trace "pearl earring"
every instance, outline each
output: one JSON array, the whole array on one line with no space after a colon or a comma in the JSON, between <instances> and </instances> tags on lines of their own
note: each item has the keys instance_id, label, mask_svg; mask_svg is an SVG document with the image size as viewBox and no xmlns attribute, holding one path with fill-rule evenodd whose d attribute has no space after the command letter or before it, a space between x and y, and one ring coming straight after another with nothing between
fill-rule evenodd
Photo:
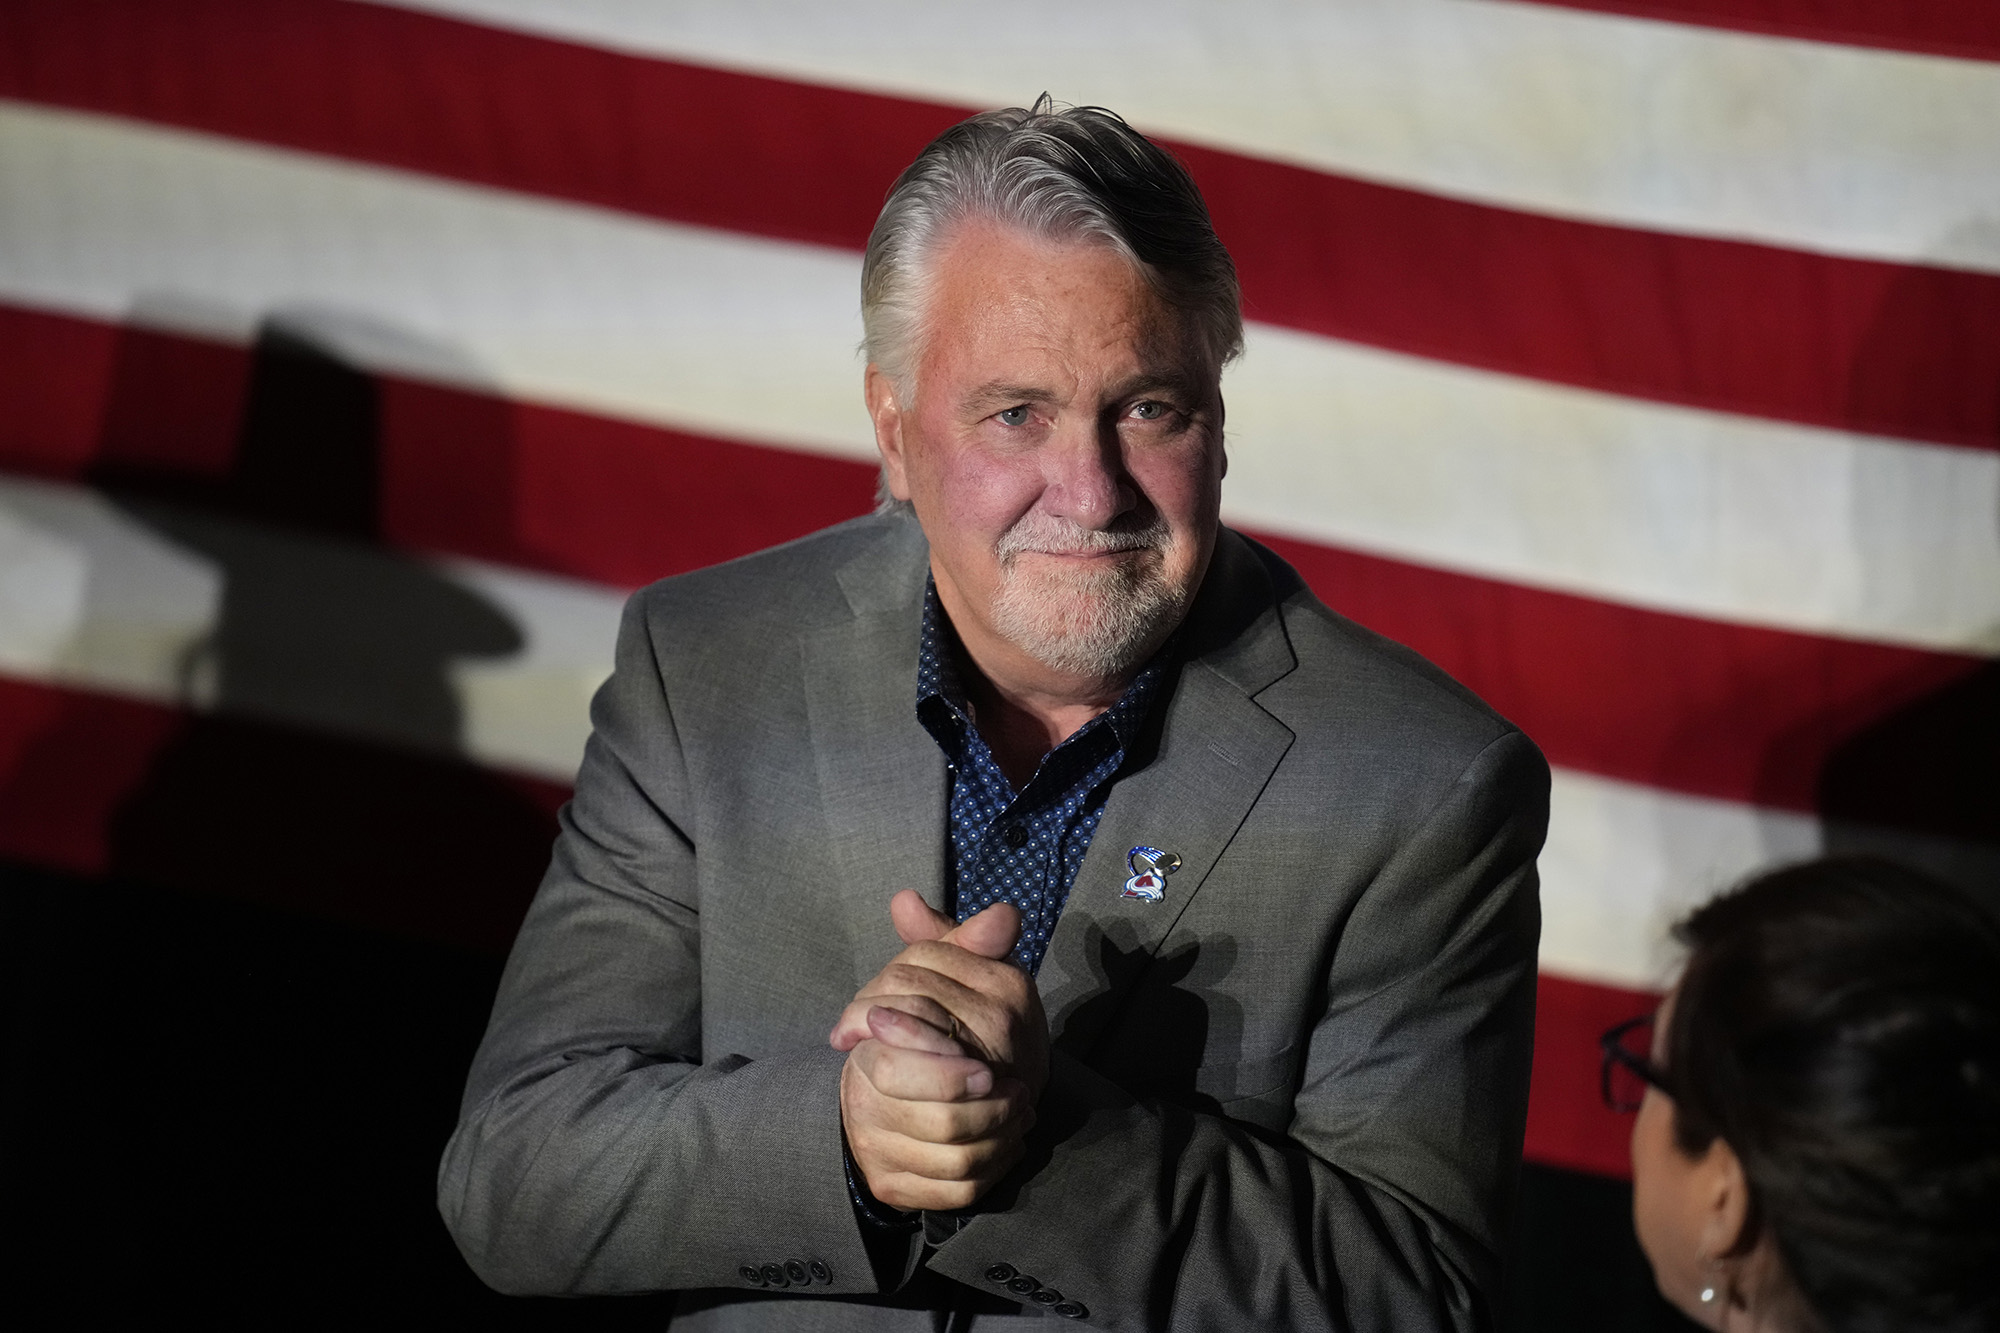
<instances>
[{"instance_id":1,"label":"pearl earring","mask_svg":"<svg viewBox=\"0 0 2000 1333\"><path fill-rule=\"evenodd\" d=\"M1715 1258L1705 1253L1698 1253L1697 1258L1699 1264L1709 1275L1699 1294L1699 1303L1705 1307L1715 1305L1719 1295L1716 1275L1720 1266Z\"/></svg>"}]
</instances>

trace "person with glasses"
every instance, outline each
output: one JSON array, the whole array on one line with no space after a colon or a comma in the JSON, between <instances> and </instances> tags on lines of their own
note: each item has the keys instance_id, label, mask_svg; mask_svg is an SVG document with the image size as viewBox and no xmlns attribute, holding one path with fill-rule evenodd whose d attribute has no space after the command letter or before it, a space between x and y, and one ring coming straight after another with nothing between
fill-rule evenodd
<instances>
[{"instance_id":1,"label":"person with glasses","mask_svg":"<svg viewBox=\"0 0 2000 1333\"><path fill-rule=\"evenodd\" d=\"M1675 932L1691 952L1679 981L1655 1015L1633 1020L1604 1033L1603 1096L1614 1109L1637 1112L1632 1137L1635 1227L1663 1296L1706 1328L1787 1333L1982 1333L2000 1329L2000 922L1955 889L1886 861L1824 859L1768 873L1696 910Z\"/></svg>"}]
</instances>

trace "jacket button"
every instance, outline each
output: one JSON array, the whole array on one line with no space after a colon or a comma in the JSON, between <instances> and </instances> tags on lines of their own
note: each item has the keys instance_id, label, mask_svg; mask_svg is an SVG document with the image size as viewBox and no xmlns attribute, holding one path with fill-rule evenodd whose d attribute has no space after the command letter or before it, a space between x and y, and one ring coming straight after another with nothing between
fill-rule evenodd
<instances>
[{"instance_id":1,"label":"jacket button","mask_svg":"<svg viewBox=\"0 0 2000 1333\"><path fill-rule=\"evenodd\" d=\"M808 1285L811 1276L804 1262L794 1259L785 1264L786 1275L793 1285Z\"/></svg>"},{"instance_id":2,"label":"jacket button","mask_svg":"<svg viewBox=\"0 0 2000 1333\"><path fill-rule=\"evenodd\" d=\"M1029 1299L1032 1303L1043 1306L1053 1306L1063 1302L1063 1297L1060 1292L1055 1289L1047 1287L1042 1287L1029 1294Z\"/></svg>"},{"instance_id":3,"label":"jacket button","mask_svg":"<svg viewBox=\"0 0 2000 1333\"><path fill-rule=\"evenodd\" d=\"M1023 1274L1014 1278L1006 1284L1009 1290L1017 1294L1025 1296L1035 1291L1039 1285L1038 1281L1030 1276Z\"/></svg>"},{"instance_id":4,"label":"jacket button","mask_svg":"<svg viewBox=\"0 0 2000 1333\"><path fill-rule=\"evenodd\" d=\"M988 1280L995 1283L1004 1284L1008 1282L1017 1275L1018 1270L1009 1264L1002 1262L994 1264L987 1269L985 1275Z\"/></svg>"},{"instance_id":5,"label":"jacket button","mask_svg":"<svg viewBox=\"0 0 2000 1333\"><path fill-rule=\"evenodd\" d=\"M832 1276L829 1266L821 1260L815 1259L808 1264L809 1271L813 1280L820 1284L831 1284Z\"/></svg>"},{"instance_id":6,"label":"jacket button","mask_svg":"<svg viewBox=\"0 0 2000 1333\"><path fill-rule=\"evenodd\" d=\"M1088 1309L1077 1301L1064 1301L1053 1306L1053 1313L1065 1317L1076 1319L1082 1319L1088 1316Z\"/></svg>"},{"instance_id":7,"label":"jacket button","mask_svg":"<svg viewBox=\"0 0 2000 1333\"><path fill-rule=\"evenodd\" d=\"M1029 833L1021 823L1012 823L1003 831L1003 839L1008 848L1017 850L1024 846L1029 840Z\"/></svg>"},{"instance_id":8,"label":"jacket button","mask_svg":"<svg viewBox=\"0 0 2000 1333\"><path fill-rule=\"evenodd\" d=\"M762 1273L756 1266L745 1264L739 1270L739 1274L747 1283L757 1286L765 1285Z\"/></svg>"},{"instance_id":9,"label":"jacket button","mask_svg":"<svg viewBox=\"0 0 2000 1333\"><path fill-rule=\"evenodd\" d=\"M788 1280L784 1269L776 1263L768 1263L762 1266L761 1273L767 1286L784 1287L788 1285Z\"/></svg>"}]
</instances>

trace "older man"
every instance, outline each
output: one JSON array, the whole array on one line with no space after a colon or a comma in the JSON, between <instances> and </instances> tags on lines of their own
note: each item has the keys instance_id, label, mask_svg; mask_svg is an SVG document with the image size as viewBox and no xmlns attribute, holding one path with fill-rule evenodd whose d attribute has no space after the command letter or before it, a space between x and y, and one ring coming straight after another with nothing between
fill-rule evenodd
<instances>
[{"instance_id":1,"label":"older man","mask_svg":"<svg viewBox=\"0 0 2000 1333\"><path fill-rule=\"evenodd\" d=\"M551 869L521 931L440 1177L441 1208L475 1270L503 1291L682 1291L676 1329L930 1329L1049 1314L1113 1328L1472 1329L1489 1325L1498 1229L1523 1127L1538 919L1533 865L1546 821L1547 769L1526 738L1425 662L1328 611L1273 554L1218 524L1224 461L1220 371L1242 340L1233 269L1180 165L1107 112L1040 105L971 118L930 145L891 192L863 266L867 393L888 492L882 513L738 562L658 584L633 598Z\"/></svg>"}]
</instances>

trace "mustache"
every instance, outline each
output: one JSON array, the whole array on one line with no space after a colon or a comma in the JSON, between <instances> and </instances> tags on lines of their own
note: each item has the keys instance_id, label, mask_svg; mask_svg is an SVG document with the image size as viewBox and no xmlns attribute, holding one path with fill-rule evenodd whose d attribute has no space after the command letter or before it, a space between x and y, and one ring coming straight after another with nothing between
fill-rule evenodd
<instances>
[{"instance_id":1,"label":"mustache","mask_svg":"<svg viewBox=\"0 0 2000 1333\"><path fill-rule=\"evenodd\" d=\"M1172 534L1164 518L1156 514L1150 521L1135 525L1116 523L1109 529L1093 529L1056 515L1032 512L1022 517L1000 537L994 549L1004 564L1024 552L1063 555L1104 554L1138 550L1162 550L1169 542Z\"/></svg>"}]
</instances>

